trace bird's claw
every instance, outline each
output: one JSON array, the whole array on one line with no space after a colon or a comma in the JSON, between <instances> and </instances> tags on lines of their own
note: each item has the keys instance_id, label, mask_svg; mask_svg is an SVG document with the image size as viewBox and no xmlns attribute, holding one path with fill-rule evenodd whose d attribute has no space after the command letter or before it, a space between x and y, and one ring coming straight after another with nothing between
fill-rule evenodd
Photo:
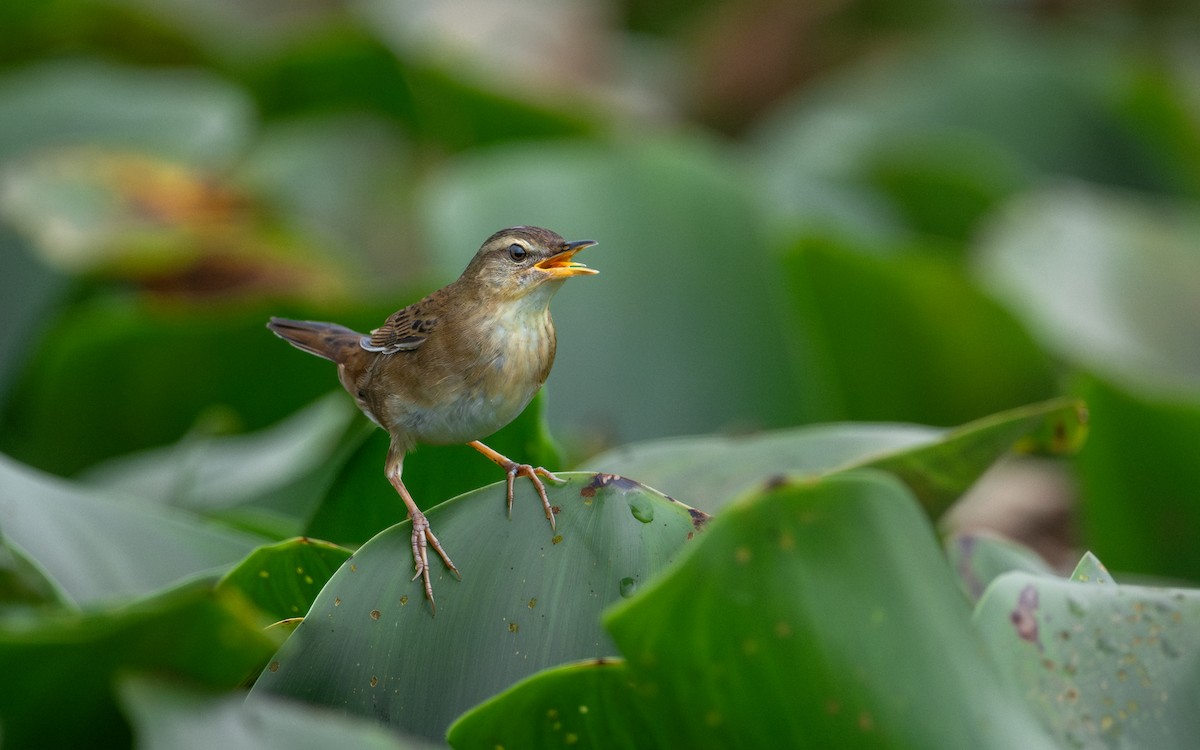
<instances>
[{"instance_id":1,"label":"bird's claw","mask_svg":"<svg viewBox=\"0 0 1200 750\"><path fill-rule=\"evenodd\" d=\"M542 477L556 484L566 481L544 468L512 462L505 467L507 479L507 506L509 518L511 519L516 476L524 476L530 479L542 503L546 518L550 523L552 530L556 529L554 513L546 492Z\"/></svg>"},{"instance_id":2,"label":"bird's claw","mask_svg":"<svg viewBox=\"0 0 1200 750\"><path fill-rule=\"evenodd\" d=\"M430 601L432 611L436 615L436 604L433 596L428 557L428 548L432 546L448 569L461 581L461 574L451 560L432 530L424 514L418 513L412 517L412 530L411 543L415 568L415 573L412 579L422 578L426 598Z\"/></svg>"}]
</instances>

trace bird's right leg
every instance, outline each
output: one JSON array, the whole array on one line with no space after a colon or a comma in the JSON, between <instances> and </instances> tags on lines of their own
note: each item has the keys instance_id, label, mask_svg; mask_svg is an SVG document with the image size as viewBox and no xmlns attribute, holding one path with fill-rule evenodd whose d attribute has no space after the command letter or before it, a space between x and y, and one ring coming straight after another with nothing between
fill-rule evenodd
<instances>
[{"instance_id":1,"label":"bird's right leg","mask_svg":"<svg viewBox=\"0 0 1200 750\"><path fill-rule=\"evenodd\" d=\"M422 577L426 596L430 601L432 610L437 613L431 586L427 548L431 546L438 554L446 566L461 580L461 575L434 534L425 515L419 508L401 480L404 451L393 443L389 450L385 467L385 472L389 480L400 496L406 507L408 515L412 523L412 533L411 542L416 572L412 578Z\"/></svg>"}]
</instances>

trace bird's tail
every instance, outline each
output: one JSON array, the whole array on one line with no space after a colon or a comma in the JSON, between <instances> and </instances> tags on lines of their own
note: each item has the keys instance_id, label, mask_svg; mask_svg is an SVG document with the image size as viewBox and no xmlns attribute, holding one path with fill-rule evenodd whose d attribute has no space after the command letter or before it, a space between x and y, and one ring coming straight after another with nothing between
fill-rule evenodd
<instances>
[{"instance_id":1,"label":"bird's tail","mask_svg":"<svg viewBox=\"0 0 1200 750\"><path fill-rule=\"evenodd\" d=\"M359 344L362 334L340 325L323 322L301 321L272 317L267 326L273 333L299 349L337 363L344 363L351 353L359 348Z\"/></svg>"}]
</instances>

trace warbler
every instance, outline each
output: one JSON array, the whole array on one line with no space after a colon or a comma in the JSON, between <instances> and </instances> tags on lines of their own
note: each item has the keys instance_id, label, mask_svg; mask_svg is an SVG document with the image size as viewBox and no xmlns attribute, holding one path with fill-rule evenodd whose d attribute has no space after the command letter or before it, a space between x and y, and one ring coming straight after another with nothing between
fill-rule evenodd
<instances>
[{"instance_id":1,"label":"warbler","mask_svg":"<svg viewBox=\"0 0 1200 750\"><path fill-rule=\"evenodd\" d=\"M412 523L411 542L415 568L414 580L421 576L425 594L436 614L427 549L432 546L449 570L462 577L402 481L403 458L417 443L470 445L506 471L508 511L511 517L515 477L524 476L532 480L552 529L556 521L542 479L561 481L550 470L513 461L479 441L516 419L546 381L556 354L556 332L549 310L550 300L568 278L598 273L573 259L580 250L598 243L588 240L569 242L553 231L532 226L516 226L493 233L482 245L457 280L391 315L382 325L366 335L334 323L270 318L268 328L293 346L336 363L339 380L366 416L391 435L384 473L401 498Z\"/></svg>"}]
</instances>

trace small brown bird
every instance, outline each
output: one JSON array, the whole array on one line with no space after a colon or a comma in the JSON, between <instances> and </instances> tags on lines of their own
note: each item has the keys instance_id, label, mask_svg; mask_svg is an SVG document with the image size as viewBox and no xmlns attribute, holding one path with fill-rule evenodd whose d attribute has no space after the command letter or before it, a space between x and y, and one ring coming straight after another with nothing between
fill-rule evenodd
<instances>
[{"instance_id":1,"label":"small brown bird","mask_svg":"<svg viewBox=\"0 0 1200 750\"><path fill-rule=\"evenodd\" d=\"M523 410L546 380L556 353L556 335L548 303L567 278L598 272L572 260L577 252L596 243L589 240L568 242L556 233L539 227L519 226L499 231L487 239L456 281L390 316L382 326L364 335L337 324L271 318L267 328L296 347L336 363L339 380L368 418L390 433L391 440L384 473L402 498L412 523L412 547L417 577L423 577L425 594L434 608L427 549L431 545L454 575L462 578L401 480L403 457L416 443L447 444L466 443L503 468L507 475L508 512L511 516L515 478L519 475L531 479L553 529L555 520L541 477L557 482L559 478L543 468L517 463L479 442L512 421Z\"/></svg>"}]
</instances>

